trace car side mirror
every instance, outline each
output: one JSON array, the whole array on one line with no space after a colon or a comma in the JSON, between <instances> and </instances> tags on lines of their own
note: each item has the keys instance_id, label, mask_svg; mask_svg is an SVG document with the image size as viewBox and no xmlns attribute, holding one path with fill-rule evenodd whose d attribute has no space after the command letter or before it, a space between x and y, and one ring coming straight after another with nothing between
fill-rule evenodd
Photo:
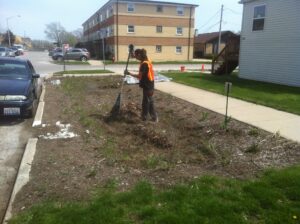
<instances>
[{"instance_id":1,"label":"car side mirror","mask_svg":"<svg viewBox=\"0 0 300 224\"><path fill-rule=\"evenodd\" d=\"M32 78L40 78L40 75L38 74L34 74L33 73Z\"/></svg>"}]
</instances>

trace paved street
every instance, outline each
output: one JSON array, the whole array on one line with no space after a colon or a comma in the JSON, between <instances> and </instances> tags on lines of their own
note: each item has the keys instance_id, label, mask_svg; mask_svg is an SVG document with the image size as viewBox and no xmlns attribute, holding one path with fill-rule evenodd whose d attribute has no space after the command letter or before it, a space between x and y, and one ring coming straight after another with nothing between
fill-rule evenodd
<instances>
[{"instance_id":1,"label":"paved street","mask_svg":"<svg viewBox=\"0 0 300 224\"><path fill-rule=\"evenodd\" d=\"M0 221L4 214L7 202L8 202L9 198L17 172L19 164L21 160L24 149L28 139L31 135L30 130L32 119L27 120L17 119L8 119L0 118L0 173Z\"/></svg>"}]
</instances>

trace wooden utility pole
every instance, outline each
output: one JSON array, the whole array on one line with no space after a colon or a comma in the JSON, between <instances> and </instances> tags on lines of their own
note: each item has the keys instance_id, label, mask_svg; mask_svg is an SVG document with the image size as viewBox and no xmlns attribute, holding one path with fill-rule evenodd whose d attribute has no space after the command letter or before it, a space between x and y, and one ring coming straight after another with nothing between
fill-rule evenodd
<instances>
[{"instance_id":1,"label":"wooden utility pole","mask_svg":"<svg viewBox=\"0 0 300 224\"><path fill-rule=\"evenodd\" d=\"M221 43L222 29L222 25L223 15L223 11L224 5L222 5L221 8L221 15L220 19L219 34L218 48L218 52L217 53L219 54L221 50Z\"/></svg>"}]
</instances>

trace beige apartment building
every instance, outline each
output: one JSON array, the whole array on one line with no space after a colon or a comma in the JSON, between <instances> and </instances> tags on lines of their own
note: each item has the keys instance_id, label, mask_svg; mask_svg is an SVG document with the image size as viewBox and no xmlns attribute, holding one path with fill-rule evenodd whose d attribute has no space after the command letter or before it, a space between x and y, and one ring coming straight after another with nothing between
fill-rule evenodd
<instances>
[{"instance_id":1,"label":"beige apartment building","mask_svg":"<svg viewBox=\"0 0 300 224\"><path fill-rule=\"evenodd\" d=\"M145 48L150 58L154 61L160 61L191 60L193 56L194 25L195 19L195 9L197 5L169 2L142 0L110 0L90 17L87 21L83 23L84 37L84 42L91 53L102 58L104 49L106 59L110 59L114 58L117 61L126 61L128 56L128 48L129 44L133 44L135 48Z\"/></svg>"}]
</instances>

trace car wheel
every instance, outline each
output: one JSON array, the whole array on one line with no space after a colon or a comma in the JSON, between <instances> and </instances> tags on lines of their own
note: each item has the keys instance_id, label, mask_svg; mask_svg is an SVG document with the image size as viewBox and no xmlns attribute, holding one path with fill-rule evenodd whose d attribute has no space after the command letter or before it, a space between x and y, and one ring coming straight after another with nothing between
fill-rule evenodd
<instances>
[{"instance_id":1,"label":"car wheel","mask_svg":"<svg viewBox=\"0 0 300 224\"><path fill-rule=\"evenodd\" d=\"M57 56L57 61L62 62L63 61L63 57L59 56L58 58Z\"/></svg>"},{"instance_id":2,"label":"car wheel","mask_svg":"<svg viewBox=\"0 0 300 224\"><path fill-rule=\"evenodd\" d=\"M35 116L37 109L39 101L37 98L35 98L32 104L32 108L26 112L27 113L22 116L25 118L33 118Z\"/></svg>"},{"instance_id":3,"label":"car wheel","mask_svg":"<svg viewBox=\"0 0 300 224\"><path fill-rule=\"evenodd\" d=\"M83 62L86 62L87 61L87 57L83 56L79 59Z\"/></svg>"}]
</instances>

